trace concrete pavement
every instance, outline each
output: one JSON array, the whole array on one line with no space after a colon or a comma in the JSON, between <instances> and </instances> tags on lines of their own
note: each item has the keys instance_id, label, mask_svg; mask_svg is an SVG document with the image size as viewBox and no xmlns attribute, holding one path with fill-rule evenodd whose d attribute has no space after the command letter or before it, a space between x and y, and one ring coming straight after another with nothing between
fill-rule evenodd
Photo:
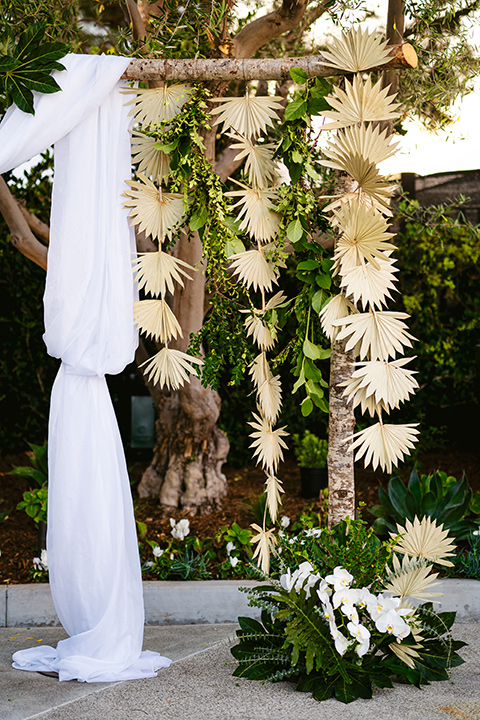
<instances>
[{"instance_id":1,"label":"concrete pavement","mask_svg":"<svg viewBox=\"0 0 480 720\"><path fill-rule=\"evenodd\" d=\"M460 652L467 663L451 671L451 681L433 683L421 690L405 685L397 685L392 689L377 690L372 700L360 700L350 705L344 705L335 700L318 703L308 695L296 692L290 683L265 684L233 677L234 661L228 649L234 640L235 625L191 625L146 627L144 648L160 652L174 660L170 668L158 671L158 678L109 684L60 683L54 679L36 674L10 669L11 652L41 641L52 645L65 636L60 628L1 629L0 678L1 687L0 718L6 720L133 720L142 718L148 720L330 720L370 720L374 719L397 720L480 720L480 622L462 622L454 625L454 637L470 644Z\"/></svg>"}]
</instances>

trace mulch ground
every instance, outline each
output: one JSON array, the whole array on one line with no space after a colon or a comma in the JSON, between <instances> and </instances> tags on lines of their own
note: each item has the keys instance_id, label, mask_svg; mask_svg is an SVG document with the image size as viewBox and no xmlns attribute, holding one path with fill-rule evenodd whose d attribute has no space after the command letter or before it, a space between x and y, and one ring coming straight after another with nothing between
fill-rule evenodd
<instances>
[{"instance_id":1,"label":"mulch ground","mask_svg":"<svg viewBox=\"0 0 480 720\"><path fill-rule=\"evenodd\" d=\"M184 512L165 509L154 500L134 498L136 519L146 524L148 540L158 540L170 533L170 516L177 520L183 517L190 518L190 536L212 537L221 527L235 522L242 527L248 527L255 519L249 506L263 492L265 476L257 467L233 468L227 466L224 470L228 481L228 493L221 508L207 514L190 515ZM28 482L22 478L7 474L16 465L28 465L28 459L25 454L0 457L0 513L8 513L6 519L0 523L0 583L25 583L30 581L29 573L34 555L38 555L37 546L37 533L35 525L23 510L17 510L16 506L29 486ZM480 458L472 454L459 453L453 450L423 454L418 459L421 472L431 472L437 468L459 478L465 472L473 489L480 490ZM313 511L320 511L320 503L315 500L307 500L301 497L299 469L294 461L287 459L279 473L285 488L281 515L288 515L293 523L307 507ZM389 478L380 472L365 470L359 467L355 470L357 502L363 502L368 507L378 502L378 487L380 483L387 484ZM131 480L139 481L146 463L136 462L130 468ZM374 519L364 510L363 517L369 521Z\"/></svg>"}]
</instances>

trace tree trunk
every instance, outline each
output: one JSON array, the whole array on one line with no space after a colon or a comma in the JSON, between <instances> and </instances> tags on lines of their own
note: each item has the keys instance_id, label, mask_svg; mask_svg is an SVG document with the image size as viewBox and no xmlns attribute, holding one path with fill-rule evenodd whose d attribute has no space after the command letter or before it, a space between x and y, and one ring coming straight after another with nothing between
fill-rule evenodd
<instances>
[{"instance_id":1,"label":"tree trunk","mask_svg":"<svg viewBox=\"0 0 480 720\"><path fill-rule=\"evenodd\" d=\"M348 438L352 436L355 426L355 418L352 403L344 397L341 383L350 378L354 371L355 356L353 351L345 352L346 341L333 340L332 345L330 365L329 402L329 446L327 459L329 490L328 525L330 529L347 516L354 517L355 513L355 486L353 453L348 452ZM352 178L344 173L336 171L335 184L334 190L335 194L345 194L355 189L355 183Z\"/></svg>"},{"instance_id":2,"label":"tree trunk","mask_svg":"<svg viewBox=\"0 0 480 720\"><path fill-rule=\"evenodd\" d=\"M158 413L156 425L156 440L152 462L144 474L138 488L141 497L158 497L162 505L190 510L197 509L204 511L218 505L226 493L226 478L221 469L228 455L229 443L225 433L216 426L220 411L220 397L216 391L202 386L197 377L191 375L190 382L176 392L162 392L150 387ZM188 346L191 333L195 333L202 327L204 315L205 277L202 271L202 244L197 232L189 242L185 234L181 236L176 248L175 256L200 269L193 274L193 281L185 281L185 289L177 286L173 300L173 310L182 328L183 336L170 344L174 348L185 352ZM205 142L208 158L214 157L214 131L206 134Z\"/></svg>"}]
</instances>

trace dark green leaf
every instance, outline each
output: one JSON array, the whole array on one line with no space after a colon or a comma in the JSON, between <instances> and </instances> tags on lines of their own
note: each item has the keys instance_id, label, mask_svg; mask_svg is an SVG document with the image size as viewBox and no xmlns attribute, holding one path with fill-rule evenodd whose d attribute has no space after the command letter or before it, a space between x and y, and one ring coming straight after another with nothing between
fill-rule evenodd
<instances>
[{"instance_id":1,"label":"dark green leaf","mask_svg":"<svg viewBox=\"0 0 480 720\"><path fill-rule=\"evenodd\" d=\"M309 396L307 397L302 401L301 406L301 412L304 417L306 417L310 415L313 409L313 403Z\"/></svg>"},{"instance_id":2,"label":"dark green leaf","mask_svg":"<svg viewBox=\"0 0 480 720\"><path fill-rule=\"evenodd\" d=\"M331 296L322 289L316 291L312 299L311 304L313 309L316 313L320 313L320 312L327 303Z\"/></svg>"},{"instance_id":3,"label":"dark green leaf","mask_svg":"<svg viewBox=\"0 0 480 720\"><path fill-rule=\"evenodd\" d=\"M331 276L326 274L316 275L316 282L318 286L324 289L328 290L331 286Z\"/></svg>"},{"instance_id":4,"label":"dark green leaf","mask_svg":"<svg viewBox=\"0 0 480 720\"><path fill-rule=\"evenodd\" d=\"M421 503L421 512L422 516L427 516L431 517L435 509L436 505L436 496L431 492L427 492L423 497Z\"/></svg>"},{"instance_id":5,"label":"dark green leaf","mask_svg":"<svg viewBox=\"0 0 480 720\"><path fill-rule=\"evenodd\" d=\"M33 93L27 88L22 85L14 84L8 88L12 101L23 111L30 114L34 114L34 100Z\"/></svg>"},{"instance_id":6,"label":"dark green leaf","mask_svg":"<svg viewBox=\"0 0 480 720\"><path fill-rule=\"evenodd\" d=\"M287 121L291 121L299 118L303 116L307 111L307 103L303 100L294 100L287 105L285 110L284 119Z\"/></svg>"},{"instance_id":7,"label":"dark green leaf","mask_svg":"<svg viewBox=\"0 0 480 720\"><path fill-rule=\"evenodd\" d=\"M413 517L409 511L405 501L406 492L406 488L402 481L399 478L393 477L389 480L388 491L389 497L396 512L402 519L407 518L412 521Z\"/></svg>"},{"instance_id":8,"label":"dark green leaf","mask_svg":"<svg viewBox=\"0 0 480 720\"><path fill-rule=\"evenodd\" d=\"M305 83L308 79L307 73L302 69L298 67L290 68L290 75L293 81L297 84L301 85Z\"/></svg>"},{"instance_id":9,"label":"dark green leaf","mask_svg":"<svg viewBox=\"0 0 480 720\"><path fill-rule=\"evenodd\" d=\"M316 260L312 259L308 259L299 263L297 266L297 270L308 271L314 270L318 268L319 264Z\"/></svg>"}]
</instances>

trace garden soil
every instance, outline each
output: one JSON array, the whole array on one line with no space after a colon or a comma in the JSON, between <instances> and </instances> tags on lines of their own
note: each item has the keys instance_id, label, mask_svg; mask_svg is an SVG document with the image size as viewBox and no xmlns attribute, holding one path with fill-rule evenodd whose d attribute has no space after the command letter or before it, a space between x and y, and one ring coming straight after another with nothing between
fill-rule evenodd
<instances>
[{"instance_id":1,"label":"garden soil","mask_svg":"<svg viewBox=\"0 0 480 720\"><path fill-rule=\"evenodd\" d=\"M255 466L238 469L227 466L224 470L228 481L228 493L220 508L209 508L205 513L195 515L162 507L154 499L141 499L136 496L135 489L148 462L146 458L141 459L131 458L129 469L137 521L145 523L147 530L147 539L160 543L170 537L170 518L178 520L186 516L190 522L190 535L202 538L214 536L219 529L235 522L243 528L258 520L253 514L250 506L264 490L265 474ZM29 583L33 556L38 555L36 526L23 510L17 510L16 506L29 486L28 480L7 474L15 466L29 464L27 454L0 457L0 518L5 517L0 523L0 583ZM435 453L425 453L417 458L419 470L424 473L440 469L459 479L465 471L473 490L480 490L480 456L456 452L452 449ZM285 490L280 516L287 515L293 524L303 510L321 511L322 505L318 500L301 498L299 470L294 460L288 458L279 471ZM381 482L385 487L389 478L381 473L356 467L355 474L358 504L364 503L366 508L378 503L378 487ZM362 516L368 521L374 520L365 508ZM401 473L408 478L408 469Z\"/></svg>"}]
</instances>

